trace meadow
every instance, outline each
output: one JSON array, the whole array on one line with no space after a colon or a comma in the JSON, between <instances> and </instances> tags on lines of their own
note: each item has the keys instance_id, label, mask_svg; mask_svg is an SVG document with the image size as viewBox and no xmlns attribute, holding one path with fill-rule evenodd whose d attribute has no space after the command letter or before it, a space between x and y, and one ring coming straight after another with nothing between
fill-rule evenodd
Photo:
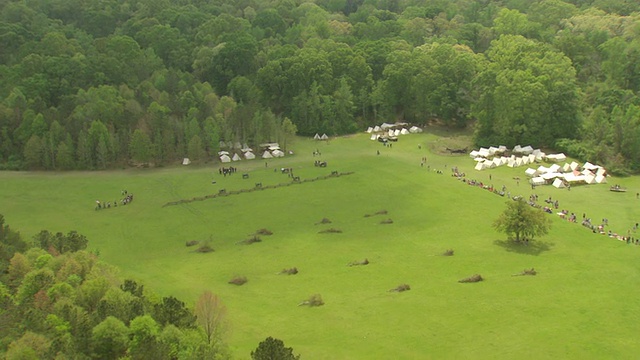
<instances>
[{"instance_id":1,"label":"meadow","mask_svg":"<svg viewBox=\"0 0 640 360\"><path fill-rule=\"evenodd\" d=\"M634 358L640 351L640 342L635 338L640 331L640 248L600 235L554 216L550 233L529 246L513 246L490 226L504 208L507 198L464 184L450 175L455 165L470 178L506 187L512 196L538 194L540 200L551 197L580 219L584 213L595 222L608 217L610 229L624 234L640 220L639 177L610 178L608 182L630 188L626 193L609 192L609 185L575 186L569 191L542 185L534 190L527 184L523 168L499 168L480 172L473 170L474 162L466 154L454 156L440 151L446 147L467 147L469 135L436 130L402 137L391 149L369 139L366 133L323 142L300 138L292 147L295 155L276 159L233 162L239 173L224 177L218 173L219 163L166 168L95 172L0 172L0 210L9 224L28 239L42 229L66 232L74 229L88 237L90 249L121 270L122 277L139 280L162 296L173 295L192 305L206 289L220 296L228 309L229 328L225 337L237 359L246 359L259 342L270 336L280 338L304 359L555 358ZM341 171L354 174L168 206L168 202L254 187L258 181L267 186L292 182L282 169L290 168L303 180ZM124 189L136 197L130 205L95 211L95 200L115 201ZM246 245L237 244L264 227L274 234L262 237L262 242ZM184 244L194 240L210 243L215 252L203 254ZM316 292L326 304L317 308L297 305ZM482 283L460 284L458 280L477 273L486 278ZM247 276L248 282L240 287L226 283L234 276ZM538 276L511 276L533 266ZM298 267L298 275L279 275L280 269ZM412 290L399 293L388 291L405 282ZM348 263L367 258L369 265L348 267ZM327 168L314 167L314 160L328 161ZM325 228L340 229L341 233L319 234ZM439 256L447 249L455 250L455 256ZM364 216L386 209L386 215ZM326 217L332 224L316 224ZM321 157L311 155L317 148ZM425 155L428 163L419 165ZM380 224L390 218L393 224Z\"/></svg>"}]
</instances>

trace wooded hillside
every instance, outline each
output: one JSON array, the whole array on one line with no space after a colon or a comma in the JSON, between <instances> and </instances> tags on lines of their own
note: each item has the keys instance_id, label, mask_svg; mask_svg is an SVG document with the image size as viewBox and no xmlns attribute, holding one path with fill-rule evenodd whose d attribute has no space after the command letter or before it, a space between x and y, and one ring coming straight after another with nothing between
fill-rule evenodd
<instances>
[{"instance_id":1,"label":"wooded hillside","mask_svg":"<svg viewBox=\"0 0 640 360\"><path fill-rule=\"evenodd\" d=\"M503 0L346 0L206 1L188 0L26 1L0 0L0 162L5 169L102 169L143 163L166 164L188 155L192 160L212 158L220 148L220 141L254 144L316 133L335 135L360 131L371 124L401 120L421 125L433 121L452 126L475 125L477 145L517 144L554 147L581 158L606 165L614 172L640 170L640 100L640 3L622 0Z\"/></svg>"}]
</instances>

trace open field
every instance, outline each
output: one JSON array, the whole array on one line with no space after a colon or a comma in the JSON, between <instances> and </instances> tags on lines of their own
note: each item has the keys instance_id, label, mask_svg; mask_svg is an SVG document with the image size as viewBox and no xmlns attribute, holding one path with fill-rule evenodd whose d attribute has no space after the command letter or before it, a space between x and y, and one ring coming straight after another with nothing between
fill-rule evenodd
<instances>
[{"instance_id":1,"label":"open field","mask_svg":"<svg viewBox=\"0 0 640 360\"><path fill-rule=\"evenodd\" d=\"M474 162L467 156L438 155L437 149L465 143L466 138L451 138L447 132L404 136L389 149L363 135L336 139L327 144L302 139L292 146L297 155L281 159L245 161L231 164L239 168L238 173L224 178L216 172L219 164L146 170L57 173L0 173L0 209L9 224L28 238L43 229L66 232L73 229L88 236L90 249L98 251L104 260L121 268L123 277L139 280L162 296L175 295L191 305L205 289L218 294L228 308L231 325L227 339L236 357L243 360L267 335L279 338L305 359L546 358L635 358L640 351L640 285L640 247L593 234L578 224L569 223L554 216L550 233L529 247L511 246L490 225L504 208L505 198L451 178L451 166L456 166L473 180L490 181L497 187L506 186L511 195L529 196L533 191L527 184L523 168L500 168L479 172L473 170ZM577 213L579 221L584 213L596 223L607 217L611 229L625 235L640 219L639 178L609 179L609 185L575 186L569 191L546 186L534 189L541 201L550 196L560 201L560 208ZM168 202L253 187L259 181L264 187L292 181L277 169L290 166L302 180L338 172L355 172L349 175L163 207ZM125 188L136 196L132 204L94 212L95 200L115 201ZM201 254L184 245L189 240L208 241L216 252ZM252 245L237 245L262 227L275 233ZM320 293L326 305L314 308L296 305L314 293ZM461 284L456 281L479 272L486 281L474 284ZM226 284L235 275L247 276L249 282L242 286ZM538 271L538 276L510 276L532 266ZM300 272L296 276L276 275L280 270L296 266ZM616 183L630 189L625 193L610 193L608 186ZM412 289L401 293L387 291L406 282ZM370 265L347 267L349 262L368 258ZM319 234L325 228L339 228L343 233ZM312 166L317 159L329 162L326 169ZM455 256L438 256L447 249L455 249ZM388 214L364 217L384 209ZM311 156L316 147L322 154L320 158ZM426 155L428 164L421 168L420 159ZM393 219L393 224L379 224L384 219ZM325 218L332 224L315 224Z\"/></svg>"}]
</instances>

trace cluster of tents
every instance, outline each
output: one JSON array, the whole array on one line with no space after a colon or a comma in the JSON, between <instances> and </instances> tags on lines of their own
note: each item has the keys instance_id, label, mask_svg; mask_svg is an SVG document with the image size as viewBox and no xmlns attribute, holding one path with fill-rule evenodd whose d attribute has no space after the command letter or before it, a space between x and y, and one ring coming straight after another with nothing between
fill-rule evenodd
<instances>
[{"instance_id":1,"label":"cluster of tents","mask_svg":"<svg viewBox=\"0 0 640 360\"><path fill-rule=\"evenodd\" d=\"M239 161L243 159L251 160L257 157L255 154L253 149L248 147L247 144L242 145L239 143L234 144L221 141L219 146L229 149L229 151L224 150L218 151L219 160L223 163L228 163L234 161ZM282 157L286 154L282 151L277 143L268 143L266 144L261 144L262 153L261 157L264 159ZM186 166L190 162L188 158L185 158L182 163Z\"/></svg>"},{"instance_id":2,"label":"cluster of tents","mask_svg":"<svg viewBox=\"0 0 640 360\"><path fill-rule=\"evenodd\" d=\"M510 152L506 146L483 148L471 151L469 155L476 161L475 170L481 170L493 168L504 165L511 167L517 167L537 163L542 161L553 162L554 164L548 167L542 165L535 168L528 167L525 173L530 179L530 183L534 185L542 185L551 184L557 188L562 188L570 184L595 184L606 183L607 171L601 166L592 164L588 162L581 165L576 162L566 163L562 166L557 163L566 161L567 157L564 153L552 154L546 154L539 149L535 149L530 146L524 146L517 145Z\"/></svg>"},{"instance_id":3,"label":"cluster of tents","mask_svg":"<svg viewBox=\"0 0 640 360\"><path fill-rule=\"evenodd\" d=\"M530 146L523 147L517 144L510 152L504 144L498 147L481 148L478 150L472 150L469 155L477 162L474 170L483 170L505 165L511 167L517 167L545 160L554 162L567 160L565 154L553 154L547 155L539 149L535 149ZM507 152L512 155L506 156Z\"/></svg>"},{"instance_id":4,"label":"cluster of tents","mask_svg":"<svg viewBox=\"0 0 640 360\"><path fill-rule=\"evenodd\" d=\"M326 134L326 133L322 135L319 135L317 132L314 137L314 140L328 140L329 138Z\"/></svg>"},{"instance_id":5,"label":"cluster of tents","mask_svg":"<svg viewBox=\"0 0 640 360\"><path fill-rule=\"evenodd\" d=\"M408 125L407 123L396 123L394 124L384 123L378 126L372 127L368 127L366 132L372 134L370 140L376 140L381 137L396 137L400 135L405 135L419 133L423 131L422 129L416 126L412 126L407 129Z\"/></svg>"},{"instance_id":6,"label":"cluster of tents","mask_svg":"<svg viewBox=\"0 0 640 360\"><path fill-rule=\"evenodd\" d=\"M582 166L575 162L566 163L562 166L554 164L549 167L539 166L537 169L529 168L524 173L531 178L530 183L534 185L542 185L551 184L557 188L563 188L569 184L602 184L607 182L606 178L607 174L606 169L600 166L585 162Z\"/></svg>"}]
</instances>

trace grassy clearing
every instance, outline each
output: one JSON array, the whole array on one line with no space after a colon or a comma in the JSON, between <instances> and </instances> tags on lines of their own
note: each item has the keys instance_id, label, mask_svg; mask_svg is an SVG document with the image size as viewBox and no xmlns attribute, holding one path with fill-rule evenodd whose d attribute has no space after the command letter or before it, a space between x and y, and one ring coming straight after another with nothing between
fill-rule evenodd
<instances>
[{"instance_id":1,"label":"grassy clearing","mask_svg":"<svg viewBox=\"0 0 640 360\"><path fill-rule=\"evenodd\" d=\"M43 229L65 232L74 229L90 238L90 248L99 250L102 258L120 267L124 277L136 278L163 295L174 295L192 303L206 289L218 294L228 307L232 328L227 339L238 358L244 358L267 336L279 337L308 359L433 358L563 358L634 357L640 350L640 344L632 340L639 329L640 309L640 246L624 244L555 218L550 234L528 248L509 245L490 225L504 207L506 199L453 179L449 168L456 166L473 178L506 187L511 194L527 196L533 192L525 182L524 169L501 168L477 173L469 157L440 154L441 149L464 147L469 137L444 132L405 136L388 149L362 135L332 140L329 144L301 139L295 146L296 156L280 159L234 163L239 173L229 177L219 176L216 165L108 172L74 173L0 173L0 207L8 223L29 237ZM640 183L639 178L609 179L630 189L627 193L610 193L607 185L574 187L569 191L542 186L535 189L541 200L551 196L580 219L585 212L595 223L606 216L612 229L625 234L640 218L636 196ZM278 168L291 167L302 180L336 172L354 171L352 175L164 207L167 202L254 187L260 181L264 187L292 181ZM133 204L94 212L95 200L115 201L123 188L136 195ZM263 228L274 233L249 246L237 245ZM184 243L196 240L210 245L216 252L198 253ZM325 305L318 307L296 306L314 294L320 294ZM313 167L312 151L319 148L328 168ZM468 285L457 282L474 274L481 274L485 281ZM532 266L539 272L536 276L510 276ZM249 281L241 286L228 284L230 278L244 276ZM298 268L297 276L277 275L283 268ZM410 291L388 292L400 284L410 285ZM352 261L367 258L368 266L348 266ZM318 234L328 228L341 229L342 233ZM440 256L447 249L455 249L455 256ZM331 224L317 224L323 217L331 220ZM428 164L421 168L420 159L426 155ZM364 217L386 209L388 214ZM379 224L384 219L393 219L393 224ZM517 186L514 175L522 179Z\"/></svg>"}]
</instances>

